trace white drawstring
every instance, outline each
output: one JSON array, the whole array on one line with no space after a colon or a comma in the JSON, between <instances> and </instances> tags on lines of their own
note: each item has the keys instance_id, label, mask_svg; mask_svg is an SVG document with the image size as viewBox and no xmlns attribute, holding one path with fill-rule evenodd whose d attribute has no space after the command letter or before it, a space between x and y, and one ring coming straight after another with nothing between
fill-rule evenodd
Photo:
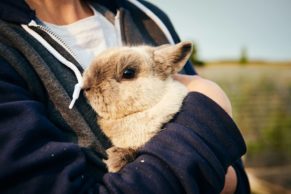
<instances>
[{"instance_id":1,"label":"white drawstring","mask_svg":"<svg viewBox=\"0 0 291 194\"><path fill-rule=\"evenodd\" d=\"M71 103L70 102L69 108L72 109L74 105L74 104L78 98L83 86L83 79L81 73L78 69L73 63L69 61L65 58L57 51L43 38L37 33L31 29L26 25L21 25L25 30L42 44L46 49L62 63L71 69L74 73L77 79L78 83L75 85ZM31 21L29 24L29 26L37 26L36 22L35 21Z\"/></svg>"},{"instance_id":2,"label":"white drawstring","mask_svg":"<svg viewBox=\"0 0 291 194\"><path fill-rule=\"evenodd\" d=\"M74 88L74 91L72 96L72 100L69 106L70 109L72 109L74 105L74 104L79 97L79 95L81 91L83 85L79 83L77 83Z\"/></svg>"},{"instance_id":3,"label":"white drawstring","mask_svg":"<svg viewBox=\"0 0 291 194\"><path fill-rule=\"evenodd\" d=\"M171 34L166 26L161 20L160 18L156 16L153 12L141 3L139 1L135 0L127 0L133 4L141 10L155 22L160 28L164 33L170 44L175 44L174 40L173 39Z\"/></svg>"}]
</instances>

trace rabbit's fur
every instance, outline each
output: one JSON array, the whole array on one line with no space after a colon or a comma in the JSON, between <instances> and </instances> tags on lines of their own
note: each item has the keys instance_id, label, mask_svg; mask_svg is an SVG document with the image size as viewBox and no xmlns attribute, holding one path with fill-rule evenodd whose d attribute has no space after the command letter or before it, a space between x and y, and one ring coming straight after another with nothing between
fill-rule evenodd
<instances>
[{"instance_id":1,"label":"rabbit's fur","mask_svg":"<svg viewBox=\"0 0 291 194\"><path fill-rule=\"evenodd\" d=\"M180 109L182 102L188 91L186 87L177 81L173 80L172 75L180 71L188 59L191 53L192 46L191 42L183 42L175 45L163 45L158 47L142 46L121 47L108 49L96 57L95 61L85 71L83 76L84 80L84 91L89 103L98 114L98 122L102 130L112 141L113 147L107 150L108 156L107 164L109 171L115 172L120 170L128 161L132 159L137 148L142 146L161 130L162 126L171 119Z\"/></svg>"}]
</instances>

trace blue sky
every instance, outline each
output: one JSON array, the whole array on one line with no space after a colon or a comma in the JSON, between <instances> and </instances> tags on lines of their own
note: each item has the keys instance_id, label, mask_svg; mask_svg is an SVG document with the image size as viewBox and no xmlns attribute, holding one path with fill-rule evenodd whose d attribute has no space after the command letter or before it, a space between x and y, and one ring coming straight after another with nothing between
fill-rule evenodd
<instances>
[{"instance_id":1,"label":"blue sky","mask_svg":"<svg viewBox=\"0 0 291 194\"><path fill-rule=\"evenodd\" d=\"M166 12L171 19L182 40L194 40L197 44L200 58L204 60L227 59L235 59L239 57L242 47L246 47L250 58L268 60L291 60L291 0L149 0L157 5Z\"/></svg>"}]
</instances>

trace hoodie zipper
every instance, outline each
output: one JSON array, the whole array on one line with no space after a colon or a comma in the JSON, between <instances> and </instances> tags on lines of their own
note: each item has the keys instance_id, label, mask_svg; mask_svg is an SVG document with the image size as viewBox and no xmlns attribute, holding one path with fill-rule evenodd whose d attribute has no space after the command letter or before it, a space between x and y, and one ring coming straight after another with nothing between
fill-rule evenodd
<instances>
[{"instance_id":1,"label":"hoodie zipper","mask_svg":"<svg viewBox=\"0 0 291 194\"><path fill-rule=\"evenodd\" d=\"M122 46L122 38L121 31L120 18L120 14L121 14L119 10L118 9L115 17L114 24L114 25L117 37L117 46Z\"/></svg>"},{"instance_id":2,"label":"hoodie zipper","mask_svg":"<svg viewBox=\"0 0 291 194\"><path fill-rule=\"evenodd\" d=\"M71 62L64 57L53 47L41 36L36 32L29 27L35 27L39 29L43 30L51 36L58 43L62 46L63 46L65 50L69 52L72 56L76 58L71 50L68 46L66 46L65 42L60 39L62 38L57 38L57 36L53 36L52 33L47 32L49 31L49 30L42 26L37 24L36 22L32 20L28 25L21 25L27 32L35 38L46 48L47 48L50 53L54 56L62 63L72 70L74 73L76 77L78 82L75 84L71 102L69 106L70 109L72 109L76 101L79 97L81 91L83 87L83 79L82 75L80 71L76 66L76 65Z\"/></svg>"},{"instance_id":3,"label":"hoodie zipper","mask_svg":"<svg viewBox=\"0 0 291 194\"><path fill-rule=\"evenodd\" d=\"M71 103L69 106L70 110L71 109L73 108L74 104L79 97L80 91L82 90L83 84L83 80L81 72L78 69L74 64L70 62L62 56L50 45L40 36L36 34L35 33L37 32L31 32L31 30L23 25L22 25L24 29L32 34L35 34L34 36L39 37L38 40L42 42L42 44L46 45L52 54L56 57L64 64L70 68L74 72L78 82L75 86L73 94ZM45 32L59 44L69 53L76 59L77 59L76 55L73 51L66 43L66 42L50 29L49 27L37 24L33 19L28 25L30 27L35 27ZM121 33L120 16L120 11L118 11L115 17L114 25L116 32L118 43L117 41L118 46L122 46L122 37Z\"/></svg>"},{"instance_id":4,"label":"hoodie zipper","mask_svg":"<svg viewBox=\"0 0 291 194\"><path fill-rule=\"evenodd\" d=\"M31 21L28 25L28 26L35 27L45 32L49 35L68 52L76 59L77 59L77 57L73 50L68 45L65 41L50 29L49 27L42 25L37 24L35 21Z\"/></svg>"},{"instance_id":5,"label":"hoodie zipper","mask_svg":"<svg viewBox=\"0 0 291 194\"><path fill-rule=\"evenodd\" d=\"M48 27L44 25L37 24L35 21L31 21L28 25L28 26L33 27L35 27L45 32L49 35L67 51L76 59L77 59L77 56L67 43L59 36ZM122 38L121 31L120 18L120 14L121 14L119 10L118 10L116 15L114 19L114 26L117 37L117 46L122 46Z\"/></svg>"}]
</instances>

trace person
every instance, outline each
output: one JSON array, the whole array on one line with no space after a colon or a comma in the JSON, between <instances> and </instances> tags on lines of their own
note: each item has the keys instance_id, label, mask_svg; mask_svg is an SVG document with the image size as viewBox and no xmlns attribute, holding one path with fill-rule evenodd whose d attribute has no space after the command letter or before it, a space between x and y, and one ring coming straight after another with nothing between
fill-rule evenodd
<instances>
[{"instance_id":1,"label":"person","mask_svg":"<svg viewBox=\"0 0 291 194\"><path fill-rule=\"evenodd\" d=\"M157 45L180 42L179 38L166 14L149 2L132 0L75 0L1 0L0 5L0 149L0 193L129 193L168 193L250 193L248 180L240 158L246 151L245 143L237 127L229 115L216 102L207 97L207 93L195 92L199 86L195 85L195 80L200 79L188 61L181 73L192 76L176 75L176 79L187 85L191 91L185 99L180 112L168 123L163 127L167 130L162 131L139 150L137 158L126 166L118 173L108 173L102 160L106 158L105 149L110 147L110 142L100 131L96 123L96 115L86 101L81 91L82 85L82 72L90 63L95 54L109 47L134 44L144 44ZM224 93L214 83L206 82L206 87L214 87L225 99Z\"/></svg>"}]
</instances>

